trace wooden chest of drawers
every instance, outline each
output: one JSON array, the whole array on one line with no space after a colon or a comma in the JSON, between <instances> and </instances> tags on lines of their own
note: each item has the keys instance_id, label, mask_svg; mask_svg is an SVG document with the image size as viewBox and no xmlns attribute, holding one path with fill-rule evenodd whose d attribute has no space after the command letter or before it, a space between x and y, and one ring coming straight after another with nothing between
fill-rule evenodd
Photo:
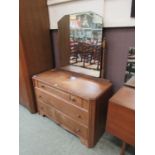
<instances>
[{"instance_id":1,"label":"wooden chest of drawers","mask_svg":"<svg viewBox=\"0 0 155 155\"><path fill-rule=\"evenodd\" d=\"M38 111L40 115L46 116L54 121L61 126L79 137L82 143L89 147L93 147L96 143L105 130L105 126L107 110L107 104L108 100L111 96L111 90L112 84L107 80L92 77L58 69L52 70L33 76L33 80L36 98Z\"/></svg>"}]
</instances>

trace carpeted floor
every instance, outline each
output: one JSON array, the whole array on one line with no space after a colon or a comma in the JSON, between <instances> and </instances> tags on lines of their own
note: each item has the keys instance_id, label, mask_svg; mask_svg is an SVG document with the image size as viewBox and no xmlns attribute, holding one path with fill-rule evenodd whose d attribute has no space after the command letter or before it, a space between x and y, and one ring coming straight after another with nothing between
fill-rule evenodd
<instances>
[{"instance_id":1,"label":"carpeted floor","mask_svg":"<svg viewBox=\"0 0 155 155\"><path fill-rule=\"evenodd\" d=\"M20 117L19 121L20 125L20 133L19 137L20 143L20 152L19 150L20 155L119 155L120 153L120 149L122 142L114 137L106 133L103 135L97 144L94 148L89 149L82 144L80 142L79 138L78 138L65 130L56 124L52 121L45 117L43 117L37 114L32 114L25 108L21 106L20 107L20 113L19 111ZM134 148L130 147L128 147L126 153L126 155L134 155Z\"/></svg>"}]
</instances>

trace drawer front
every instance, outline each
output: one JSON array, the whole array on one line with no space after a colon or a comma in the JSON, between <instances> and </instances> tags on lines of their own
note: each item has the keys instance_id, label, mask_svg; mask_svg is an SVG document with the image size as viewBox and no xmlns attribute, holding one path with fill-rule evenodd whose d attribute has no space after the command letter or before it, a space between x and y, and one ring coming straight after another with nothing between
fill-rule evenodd
<instances>
[{"instance_id":1,"label":"drawer front","mask_svg":"<svg viewBox=\"0 0 155 155\"><path fill-rule=\"evenodd\" d=\"M39 83L37 84L39 88L43 89L43 90L51 93L58 96L61 96L63 99L70 100L70 95L69 94L55 88L49 86L41 82L37 82Z\"/></svg>"},{"instance_id":2,"label":"drawer front","mask_svg":"<svg viewBox=\"0 0 155 155\"><path fill-rule=\"evenodd\" d=\"M36 88L35 89L37 100L45 103L50 105L54 107L60 111L61 111L75 120L80 123L84 123L83 124L88 126L88 112L85 111L74 106L68 102L66 102L66 101L51 94L41 90L42 89Z\"/></svg>"},{"instance_id":3,"label":"drawer front","mask_svg":"<svg viewBox=\"0 0 155 155\"><path fill-rule=\"evenodd\" d=\"M64 99L71 102L73 104L77 106L86 110L87 112L89 108L89 106L88 102L84 100L79 97L72 95L71 95L60 90L53 87L51 87L41 82L38 82L37 86L39 87L37 88L40 88L55 95L59 96Z\"/></svg>"},{"instance_id":4,"label":"drawer front","mask_svg":"<svg viewBox=\"0 0 155 155\"><path fill-rule=\"evenodd\" d=\"M71 118L66 115L58 110L57 110L53 107L41 102L38 102L38 105L40 114L45 115L49 118L53 120L61 126L66 129L80 137L85 138L83 139L87 139L88 137L88 128L87 128L84 126L77 123Z\"/></svg>"},{"instance_id":5,"label":"drawer front","mask_svg":"<svg viewBox=\"0 0 155 155\"><path fill-rule=\"evenodd\" d=\"M44 103L38 101L37 103L38 109L39 114L49 116L47 117L54 118L55 116L55 112L53 108L50 108L50 106Z\"/></svg>"}]
</instances>

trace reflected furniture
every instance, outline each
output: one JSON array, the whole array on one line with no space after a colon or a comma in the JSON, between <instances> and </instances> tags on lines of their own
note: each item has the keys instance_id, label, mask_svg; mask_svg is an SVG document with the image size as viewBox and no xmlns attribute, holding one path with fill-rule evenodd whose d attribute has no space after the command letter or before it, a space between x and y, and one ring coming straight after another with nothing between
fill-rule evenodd
<instances>
[{"instance_id":1,"label":"reflected furniture","mask_svg":"<svg viewBox=\"0 0 155 155\"><path fill-rule=\"evenodd\" d=\"M53 69L33 76L33 80L38 110L40 115L46 116L54 121L65 129L69 131L80 138L81 142L88 147L93 147L97 142L105 130L106 117L107 111L107 106L108 100L111 96L112 91L112 83L108 80L96 78L90 76L63 70L61 69Z\"/></svg>"},{"instance_id":2,"label":"reflected furniture","mask_svg":"<svg viewBox=\"0 0 155 155\"><path fill-rule=\"evenodd\" d=\"M125 145L126 143L132 145L136 144L135 143L135 89L128 87L124 86L110 98L108 106L108 110L106 126L106 131L111 134L122 140L123 142L121 153L121 155L123 155L125 151Z\"/></svg>"},{"instance_id":3,"label":"reflected furniture","mask_svg":"<svg viewBox=\"0 0 155 155\"><path fill-rule=\"evenodd\" d=\"M20 39L19 44L20 44L19 49L19 65L20 63L19 72L19 98L20 104L24 105L29 111L33 113L37 112L33 87L32 78L33 75L44 71L53 68L53 61L51 43L50 39L49 24L48 12L48 8L45 1L20 0L19 3L20 7L19 8L19 25L20 29L19 36Z\"/></svg>"}]
</instances>

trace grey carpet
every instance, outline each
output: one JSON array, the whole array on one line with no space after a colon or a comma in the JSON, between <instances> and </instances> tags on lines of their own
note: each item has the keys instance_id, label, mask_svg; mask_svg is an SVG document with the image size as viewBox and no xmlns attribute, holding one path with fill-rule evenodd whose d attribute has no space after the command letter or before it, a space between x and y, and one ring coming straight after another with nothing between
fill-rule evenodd
<instances>
[{"instance_id":1,"label":"grey carpet","mask_svg":"<svg viewBox=\"0 0 155 155\"><path fill-rule=\"evenodd\" d=\"M20 142L19 147L19 154L22 155L119 155L120 153L120 149L122 142L114 137L106 133L103 135L95 147L90 149L86 147L80 142L79 138L78 138L65 130L52 121L45 117L43 117L37 114L31 114L28 110L21 106L20 105L19 120L19 127L20 132L19 137ZM134 155L134 148L130 147L126 150L126 155Z\"/></svg>"}]
</instances>

